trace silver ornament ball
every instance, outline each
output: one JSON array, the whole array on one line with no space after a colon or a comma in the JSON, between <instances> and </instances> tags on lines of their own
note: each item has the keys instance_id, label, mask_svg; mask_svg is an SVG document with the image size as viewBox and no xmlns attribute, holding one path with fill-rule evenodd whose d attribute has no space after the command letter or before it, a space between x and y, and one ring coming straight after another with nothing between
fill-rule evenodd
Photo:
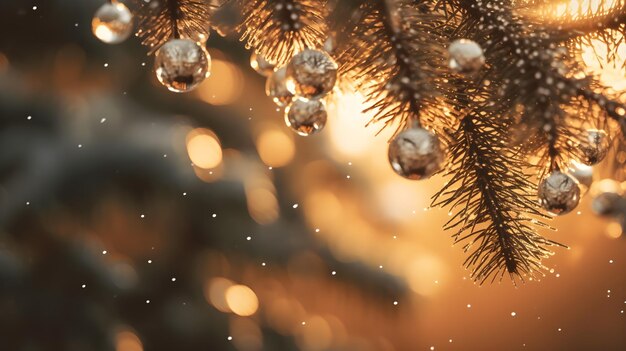
<instances>
[{"instance_id":1,"label":"silver ornament ball","mask_svg":"<svg viewBox=\"0 0 626 351\"><path fill-rule=\"evenodd\" d=\"M250 60L250 64L253 69L258 73L266 77L267 77L274 73L275 65L269 62L262 56L255 53L252 53Z\"/></svg>"},{"instance_id":2,"label":"silver ornament ball","mask_svg":"<svg viewBox=\"0 0 626 351\"><path fill-rule=\"evenodd\" d=\"M559 171L554 171L540 182L538 192L539 204L550 213L554 215L562 215L571 212L578 204L580 200L580 189L578 184L575 179L568 175Z\"/></svg>"},{"instance_id":3,"label":"silver ornament ball","mask_svg":"<svg viewBox=\"0 0 626 351\"><path fill-rule=\"evenodd\" d=\"M292 58L287 67L287 75L288 77L287 86L290 91L296 95L311 99L319 98L329 93L334 88L337 78L337 71L338 67L334 60L326 53L319 50L306 49L299 53Z\"/></svg>"},{"instance_id":4,"label":"silver ornament ball","mask_svg":"<svg viewBox=\"0 0 626 351\"><path fill-rule=\"evenodd\" d=\"M322 130L326 123L327 119L327 113L324 102L321 100L297 98L285 109L285 123L297 133L302 136L306 136L314 134Z\"/></svg>"},{"instance_id":5,"label":"silver ornament ball","mask_svg":"<svg viewBox=\"0 0 626 351\"><path fill-rule=\"evenodd\" d=\"M586 131L585 138L581 144L581 149L583 156L581 161L585 164L592 166L602 161L606 156L609 150L610 142L607 133L602 130L591 129Z\"/></svg>"},{"instance_id":6,"label":"silver ornament ball","mask_svg":"<svg viewBox=\"0 0 626 351\"><path fill-rule=\"evenodd\" d=\"M173 92L186 92L192 90L209 76L210 66L211 61L208 52L195 42L189 39L174 39L167 42L156 51L155 58L155 71L159 82Z\"/></svg>"},{"instance_id":7,"label":"silver ornament ball","mask_svg":"<svg viewBox=\"0 0 626 351\"><path fill-rule=\"evenodd\" d=\"M268 77L266 81L266 95L271 98L278 106L282 107L287 105L291 102L293 98L293 94L288 90L286 85L287 79L286 67L281 67Z\"/></svg>"},{"instance_id":8,"label":"silver ornament ball","mask_svg":"<svg viewBox=\"0 0 626 351\"><path fill-rule=\"evenodd\" d=\"M450 59L449 64L451 69L460 73L473 73L478 71L485 64L485 59L482 48L474 41L467 39L459 39L452 42L448 48L448 51Z\"/></svg>"},{"instance_id":9,"label":"silver ornament ball","mask_svg":"<svg viewBox=\"0 0 626 351\"><path fill-rule=\"evenodd\" d=\"M431 132L420 127L413 127L402 132L395 137L390 143L388 151L388 156L391 167L398 174L408 179L417 180L428 178L441 169L444 161L444 154L437 136Z\"/></svg>"},{"instance_id":10,"label":"silver ornament ball","mask_svg":"<svg viewBox=\"0 0 626 351\"><path fill-rule=\"evenodd\" d=\"M126 40L131 34L133 30L133 16L129 9L122 3L115 1L110 3L106 3L99 8L92 19L92 30L94 35L103 42L109 44L117 44Z\"/></svg>"},{"instance_id":11,"label":"silver ornament ball","mask_svg":"<svg viewBox=\"0 0 626 351\"><path fill-rule=\"evenodd\" d=\"M624 201L620 195L616 193L612 192L605 192L598 195L593 199L592 206L592 211L598 215L603 216L611 216L618 213L619 209L623 204Z\"/></svg>"}]
</instances>

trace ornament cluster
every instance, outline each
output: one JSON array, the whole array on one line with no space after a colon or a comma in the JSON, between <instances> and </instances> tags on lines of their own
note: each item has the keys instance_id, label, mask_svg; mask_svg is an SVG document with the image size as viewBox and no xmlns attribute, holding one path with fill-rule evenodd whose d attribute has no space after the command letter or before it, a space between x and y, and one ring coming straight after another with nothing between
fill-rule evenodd
<instances>
[{"instance_id":1,"label":"ornament cluster","mask_svg":"<svg viewBox=\"0 0 626 351\"><path fill-rule=\"evenodd\" d=\"M591 129L584 133L580 146L581 153L579 162L574 162L571 170L567 174L555 169L542 180L539 185L538 194L539 203L545 210L554 215L562 215L571 212L579 203L581 196L581 187L589 188L593 181L593 172L592 167L602 161L608 153L610 146L610 142L607 133L601 130ZM596 206L602 206L602 200L598 200ZM600 213L605 212L596 209L596 212Z\"/></svg>"},{"instance_id":2,"label":"ornament cluster","mask_svg":"<svg viewBox=\"0 0 626 351\"><path fill-rule=\"evenodd\" d=\"M300 135L305 136L315 134L323 129L327 120L326 104L324 98L334 89L337 79L338 65L327 52L313 49L305 49L291 58L288 64L283 67L276 67L257 54L251 55L251 66L256 72L267 77L266 86L266 94L280 107L285 107L284 116L286 125Z\"/></svg>"},{"instance_id":3,"label":"ornament cluster","mask_svg":"<svg viewBox=\"0 0 626 351\"><path fill-rule=\"evenodd\" d=\"M334 37L330 37L324 45L324 50L306 49L293 56L285 66L279 68L254 52L250 59L251 67L258 73L266 77L266 94L280 107L284 108L284 118L286 125L302 136L312 135L322 130L327 122L326 98L336 85L338 66L330 55L335 49ZM563 173L556 167L540 181L537 193L540 206L550 214L559 215L568 213L575 209L581 198L581 187L590 188L593 178L592 166L603 160L608 153L610 142L606 131L591 129L581 138L579 162L569 172ZM204 44L189 38L173 37L155 51L154 70L159 82L172 92L183 93L193 89L210 75L211 58ZM419 125L419 115L414 117L408 128L396 135L389 143L388 157L392 170L402 177L412 180L427 179L442 169L445 161L445 153L439 139L435 134ZM93 34L105 44L118 44L129 38L134 29L132 12L122 3L112 0L100 7L95 14L92 23ZM448 45L449 66L452 71L465 75L472 75L480 71L486 61L483 50L478 43L468 39L456 39ZM611 211L617 201L611 193L598 197L594 203L594 210L603 215Z\"/></svg>"},{"instance_id":4,"label":"ornament cluster","mask_svg":"<svg viewBox=\"0 0 626 351\"><path fill-rule=\"evenodd\" d=\"M154 69L158 81L170 91L180 93L191 91L210 75L211 58L203 43L187 38L174 37L158 48L155 54ZM98 39L107 44L118 44L129 38L134 29L133 16L130 10L123 3L113 0L102 5L96 12L92 21L92 32Z\"/></svg>"}]
</instances>

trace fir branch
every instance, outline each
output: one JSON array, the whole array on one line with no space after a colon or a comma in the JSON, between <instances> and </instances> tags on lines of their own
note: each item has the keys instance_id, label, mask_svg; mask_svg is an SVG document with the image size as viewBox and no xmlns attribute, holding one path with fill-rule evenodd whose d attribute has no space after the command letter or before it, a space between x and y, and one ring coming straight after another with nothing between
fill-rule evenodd
<instances>
[{"instance_id":1,"label":"fir branch","mask_svg":"<svg viewBox=\"0 0 626 351\"><path fill-rule=\"evenodd\" d=\"M452 211L457 211L447 223L445 229L457 228L457 232L453 235L455 242L467 242L463 248L466 252L477 246L466 259L465 266L472 271L471 277L481 284L490 279L502 279L506 271L514 282L516 278L532 277L546 268L540 261L553 254L548 247L562 244L548 240L538 234L535 227L548 227L535 218L546 218L537 208L532 191L534 186L521 170L525 164L519 153L509 149L506 142L509 126L500 116L501 111L494 112L488 105L484 104L469 112L449 139L454 141L449 148L451 166L448 172L452 179L434 196L433 206L447 206Z\"/></svg>"},{"instance_id":2,"label":"fir branch","mask_svg":"<svg viewBox=\"0 0 626 351\"><path fill-rule=\"evenodd\" d=\"M373 122L383 122L385 127L397 123L399 130L404 129L410 121L419 121L430 128L442 130L451 119L450 113L446 116L446 98L452 89L447 79L447 72L443 47L444 37L436 32L437 26L443 23L444 18L428 7L429 1L383 0L361 1L358 21L347 37L338 58L342 74L355 82L358 87L367 93L368 109L376 112ZM339 31L348 32L345 27Z\"/></svg>"},{"instance_id":3,"label":"fir branch","mask_svg":"<svg viewBox=\"0 0 626 351\"><path fill-rule=\"evenodd\" d=\"M601 108L608 117L616 122L619 126L621 134L621 143L626 145L626 104L619 102L604 94L595 92L591 90L581 88L577 92L580 97L588 101L596 104L600 108Z\"/></svg>"},{"instance_id":4,"label":"fir branch","mask_svg":"<svg viewBox=\"0 0 626 351\"><path fill-rule=\"evenodd\" d=\"M164 0L147 2L142 0L133 0L137 9L138 25L138 30L136 35L141 38L143 45L148 46L151 55L162 45L170 39L179 38L189 38L197 41L206 40L209 36L209 20L210 10L214 7L206 0Z\"/></svg>"},{"instance_id":5,"label":"fir branch","mask_svg":"<svg viewBox=\"0 0 626 351\"><path fill-rule=\"evenodd\" d=\"M544 171L567 167L567 161L580 157L577 146L584 134L582 127L589 122L589 116L577 112L586 106L584 101L578 99L578 90L583 89L590 89L594 84L592 77L585 76L582 69L566 50L556 48L555 39L539 27L516 14L510 4L502 4L496 1L456 1L453 5L463 9L463 20L456 35L472 37L483 45L489 68L488 72L492 80L496 80L500 95L497 100L505 117L518 119L512 126L515 130L514 141L525 144L527 154L540 155L539 163Z\"/></svg>"},{"instance_id":6,"label":"fir branch","mask_svg":"<svg viewBox=\"0 0 626 351\"><path fill-rule=\"evenodd\" d=\"M297 53L307 48L319 48L325 39L326 28L324 18L324 13L326 4L326 0L242 0L243 22L238 28L242 33L241 41L246 41L248 47L252 48L267 60L279 66L283 66Z\"/></svg>"}]
</instances>

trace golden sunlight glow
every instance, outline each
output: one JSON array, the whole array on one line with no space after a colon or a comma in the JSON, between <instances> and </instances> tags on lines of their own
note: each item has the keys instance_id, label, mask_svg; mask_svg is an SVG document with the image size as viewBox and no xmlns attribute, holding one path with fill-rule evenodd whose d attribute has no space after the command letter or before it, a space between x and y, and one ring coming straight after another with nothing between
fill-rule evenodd
<instances>
[{"instance_id":1,"label":"golden sunlight glow","mask_svg":"<svg viewBox=\"0 0 626 351\"><path fill-rule=\"evenodd\" d=\"M222 160L222 150L217 136L210 130L202 128L198 128L191 131L187 136L187 150L190 158L194 165L206 169L213 168L219 165Z\"/></svg>"},{"instance_id":2,"label":"golden sunlight glow","mask_svg":"<svg viewBox=\"0 0 626 351\"><path fill-rule=\"evenodd\" d=\"M211 76L204 81L196 90L196 93L201 100L213 105L223 105L232 104L240 97L243 90L244 78L243 74L237 66L227 61L218 59L212 59Z\"/></svg>"},{"instance_id":3,"label":"golden sunlight glow","mask_svg":"<svg viewBox=\"0 0 626 351\"><path fill-rule=\"evenodd\" d=\"M329 114L334 117L333 123L328 123L327 129L329 133L332 144L340 156L341 155L350 157L354 156L365 155L371 150L382 147L386 150L386 143L393 132L394 127L385 128L380 135L376 136L377 133L382 126L381 124L374 124L370 125L366 128L365 126L374 116L373 112L363 113L365 98L361 93L355 92L338 93L335 100L328 104Z\"/></svg>"},{"instance_id":4,"label":"golden sunlight glow","mask_svg":"<svg viewBox=\"0 0 626 351\"><path fill-rule=\"evenodd\" d=\"M253 290L244 285L235 285L228 288L225 295L227 303L232 312L240 316L251 316L257 311L259 302L257 297Z\"/></svg>"},{"instance_id":5,"label":"golden sunlight glow","mask_svg":"<svg viewBox=\"0 0 626 351\"><path fill-rule=\"evenodd\" d=\"M281 167L287 165L293 158L295 154L295 147L292 135L287 134L288 130L284 128L280 129L271 127L261 132L261 133L256 140L256 144L260 157L265 164L272 167Z\"/></svg>"},{"instance_id":6,"label":"golden sunlight glow","mask_svg":"<svg viewBox=\"0 0 626 351\"><path fill-rule=\"evenodd\" d=\"M626 89L626 80L624 77L623 71L620 65L613 65L607 56L608 49L606 44L598 39L591 39L591 45L584 45L582 48L582 57L585 64L594 74L598 75L602 83L616 91ZM621 42L617 49L615 61L620 62L626 59L626 43Z\"/></svg>"},{"instance_id":7,"label":"golden sunlight glow","mask_svg":"<svg viewBox=\"0 0 626 351\"><path fill-rule=\"evenodd\" d=\"M590 15L601 15L610 11L614 7L620 4L620 0L566 0L556 3L557 4L550 3L540 9L539 13L545 16L548 16L556 18L563 18L574 19L584 18Z\"/></svg>"},{"instance_id":8,"label":"golden sunlight glow","mask_svg":"<svg viewBox=\"0 0 626 351\"><path fill-rule=\"evenodd\" d=\"M118 332L115 337L116 351L143 351L143 346L141 341L137 335L129 330L125 329Z\"/></svg>"}]
</instances>

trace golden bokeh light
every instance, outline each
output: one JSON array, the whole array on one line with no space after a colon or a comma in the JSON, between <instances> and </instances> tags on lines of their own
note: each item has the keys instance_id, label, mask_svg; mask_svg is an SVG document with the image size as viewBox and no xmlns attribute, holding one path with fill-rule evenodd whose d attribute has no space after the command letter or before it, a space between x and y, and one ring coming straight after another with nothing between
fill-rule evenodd
<instances>
[{"instance_id":1,"label":"golden bokeh light","mask_svg":"<svg viewBox=\"0 0 626 351\"><path fill-rule=\"evenodd\" d=\"M441 260L434 256L425 254L423 254L414 259L407 265L406 274L409 285L411 289L421 295L426 296L434 294L441 286L439 282L444 280L445 266Z\"/></svg>"},{"instance_id":2,"label":"golden bokeh light","mask_svg":"<svg viewBox=\"0 0 626 351\"><path fill-rule=\"evenodd\" d=\"M196 93L201 100L213 105L225 105L232 104L240 98L243 88L244 78L240 69L235 65L227 61L220 59L212 59L211 76L207 79L196 89ZM211 57L216 56L211 51ZM217 56L223 56L218 54Z\"/></svg>"},{"instance_id":3,"label":"golden bokeh light","mask_svg":"<svg viewBox=\"0 0 626 351\"><path fill-rule=\"evenodd\" d=\"M259 304L257 296L252 289L244 285L233 285L226 290L225 298L229 308L234 313L240 316L250 316L256 313Z\"/></svg>"},{"instance_id":4,"label":"golden bokeh light","mask_svg":"<svg viewBox=\"0 0 626 351\"><path fill-rule=\"evenodd\" d=\"M269 224L274 222L279 216L279 210L278 201L273 191L263 187L246 187L246 193L248 210L251 217L259 224Z\"/></svg>"},{"instance_id":5,"label":"golden bokeh light","mask_svg":"<svg viewBox=\"0 0 626 351\"><path fill-rule=\"evenodd\" d=\"M202 128L198 128L191 131L187 136L187 150L189 157L193 164L201 168L206 169L217 167L222 161L222 149L218 138L212 131Z\"/></svg>"},{"instance_id":6,"label":"golden bokeh light","mask_svg":"<svg viewBox=\"0 0 626 351\"><path fill-rule=\"evenodd\" d=\"M116 351L143 351L143 346L141 341L137 335L131 331L126 329L118 331L115 337Z\"/></svg>"},{"instance_id":7,"label":"golden bokeh light","mask_svg":"<svg viewBox=\"0 0 626 351\"><path fill-rule=\"evenodd\" d=\"M292 135L287 134L288 130L284 129L279 129L274 127L270 127L261 132L256 140L256 144L259 155L264 163L265 164L272 167L281 167L287 165L293 158L295 154L295 146Z\"/></svg>"},{"instance_id":8,"label":"golden bokeh light","mask_svg":"<svg viewBox=\"0 0 626 351\"><path fill-rule=\"evenodd\" d=\"M319 316L313 316L304 322L305 328L299 328L298 342L303 350L312 351L319 351L328 349L332 345L333 337L332 331L327 321L323 318Z\"/></svg>"},{"instance_id":9,"label":"golden bokeh light","mask_svg":"<svg viewBox=\"0 0 626 351\"><path fill-rule=\"evenodd\" d=\"M590 192L591 196L596 196L602 193L609 192L622 193L622 188L620 183L612 179L607 178L594 182L591 187Z\"/></svg>"},{"instance_id":10,"label":"golden bokeh light","mask_svg":"<svg viewBox=\"0 0 626 351\"><path fill-rule=\"evenodd\" d=\"M605 233L609 237L615 239L619 238L622 236L623 232L621 224L617 222L611 222L607 225Z\"/></svg>"},{"instance_id":11,"label":"golden bokeh light","mask_svg":"<svg viewBox=\"0 0 626 351\"><path fill-rule=\"evenodd\" d=\"M228 289L234 285L234 283L228 279L224 278L217 277L212 279L205 284L204 289L204 295L206 300L218 310L222 312L232 312L226 299L226 293Z\"/></svg>"},{"instance_id":12,"label":"golden bokeh light","mask_svg":"<svg viewBox=\"0 0 626 351\"><path fill-rule=\"evenodd\" d=\"M265 310L265 314L269 324L280 333L285 334L289 334L298 323L299 325L306 315L306 313L300 302L294 299L289 299L280 297L282 298L276 298L269 300Z\"/></svg>"}]
</instances>

